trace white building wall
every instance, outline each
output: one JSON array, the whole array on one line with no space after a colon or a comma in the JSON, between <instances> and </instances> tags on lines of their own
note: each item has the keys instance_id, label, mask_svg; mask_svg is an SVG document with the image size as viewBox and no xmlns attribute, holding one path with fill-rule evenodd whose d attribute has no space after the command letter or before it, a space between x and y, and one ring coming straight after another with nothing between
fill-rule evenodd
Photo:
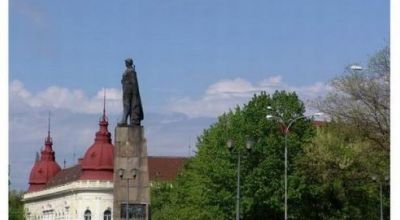
<instances>
[{"instance_id":1,"label":"white building wall","mask_svg":"<svg viewBox=\"0 0 400 220\"><path fill-rule=\"evenodd\" d=\"M24 195L24 206L26 213L27 220L34 220L38 219L45 220L84 220L84 214L86 210L90 210L92 215L92 220L103 220L103 214L108 208L112 213L113 201L113 185L111 181L76 181L68 184L36 192L28 193Z\"/></svg>"}]
</instances>

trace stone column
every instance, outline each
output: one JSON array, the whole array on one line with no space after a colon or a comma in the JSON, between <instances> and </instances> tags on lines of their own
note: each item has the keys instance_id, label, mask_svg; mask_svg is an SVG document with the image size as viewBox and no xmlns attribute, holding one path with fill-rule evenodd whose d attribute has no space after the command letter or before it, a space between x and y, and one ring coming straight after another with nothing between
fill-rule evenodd
<instances>
[{"instance_id":1,"label":"stone column","mask_svg":"<svg viewBox=\"0 0 400 220\"><path fill-rule=\"evenodd\" d=\"M125 220L125 217L121 218L121 207L126 204L129 196L129 206L134 208L134 213L140 212L143 209L145 217L134 217L130 219L148 220L150 215L149 211L150 199L150 190L148 166L148 161L146 140L144 137L144 128L141 126L128 126L124 127L116 127L115 131L114 168L114 175L113 182L114 180L113 205L113 220ZM123 168L123 175L121 179L119 170ZM135 172L137 176L133 176ZM128 184L129 188L127 189Z\"/></svg>"}]
</instances>

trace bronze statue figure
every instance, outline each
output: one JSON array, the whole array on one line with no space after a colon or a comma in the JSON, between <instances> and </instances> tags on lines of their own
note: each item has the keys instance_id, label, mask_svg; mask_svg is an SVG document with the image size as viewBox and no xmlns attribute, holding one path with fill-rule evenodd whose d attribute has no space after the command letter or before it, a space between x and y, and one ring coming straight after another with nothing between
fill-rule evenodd
<instances>
[{"instance_id":1,"label":"bronze statue figure","mask_svg":"<svg viewBox=\"0 0 400 220\"><path fill-rule=\"evenodd\" d=\"M133 62L131 58L125 60L126 69L127 68L123 74L121 82L123 91L123 115L121 120L118 124L118 126L128 126L128 116L130 119L130 125L140 125L141 119L142 121L144 116L143 114L143 110L140 96L138 83L137 76Z\"/></svg>"}]
</instances>

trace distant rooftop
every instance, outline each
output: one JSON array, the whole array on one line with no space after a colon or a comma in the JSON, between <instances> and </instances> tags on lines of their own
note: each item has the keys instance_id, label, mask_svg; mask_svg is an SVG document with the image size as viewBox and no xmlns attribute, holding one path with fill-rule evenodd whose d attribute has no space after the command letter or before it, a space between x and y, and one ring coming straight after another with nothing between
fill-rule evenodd
<instances>
[{"instance_id":1,"label":"distant rooftop","mask_svg":"<svg viewBox=\"0 0 400 220\"><path fill-rule=\"evenodd\" d=\"M174 181L182 169L187 158L186 157L182 157L154 156L149 156L148 159L149 173L149 177L150 181Z\"/></svg>"},{"instance_id":2,"label":"distant rooftop","mask_svg":"<svg viewBox=\"0 0 400 220\"><path fill-rule=\"evenodd\" d=\"M150 181L173 181L178 175L182 169L185 162L188 158L184 157L164 156L148 156L149 177ZM51 179L48 182L44 188L49 188L57 186L66 184L74 181L79 180L82 173L82 169L80 164L79 164L63 169L59 172Z\"/></svg>"}]
</instances>

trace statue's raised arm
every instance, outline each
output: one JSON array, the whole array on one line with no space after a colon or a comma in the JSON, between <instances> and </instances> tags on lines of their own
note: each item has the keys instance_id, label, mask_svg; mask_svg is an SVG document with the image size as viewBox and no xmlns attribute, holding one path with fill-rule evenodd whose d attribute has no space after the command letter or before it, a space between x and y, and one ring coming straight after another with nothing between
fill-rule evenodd
<instances>
[{"instance_id":1,"label":"statue's raised arm","mask_svg":"<svg viewBox=\"0 0 400 220\"><path fill-rule=\"evenodd\" d=\"M118 126L126 126L131 125L129 126L139 125L144 116L143 114L143 110L140 95L138 82L137 78L137 74L131 58L125 60L126 69L122 76L122 81L121 79L123 94L123 113L121 121L118 124ZM128 118L130 119L130 123L128 125Z\"/></svg>"}]
</instances>

